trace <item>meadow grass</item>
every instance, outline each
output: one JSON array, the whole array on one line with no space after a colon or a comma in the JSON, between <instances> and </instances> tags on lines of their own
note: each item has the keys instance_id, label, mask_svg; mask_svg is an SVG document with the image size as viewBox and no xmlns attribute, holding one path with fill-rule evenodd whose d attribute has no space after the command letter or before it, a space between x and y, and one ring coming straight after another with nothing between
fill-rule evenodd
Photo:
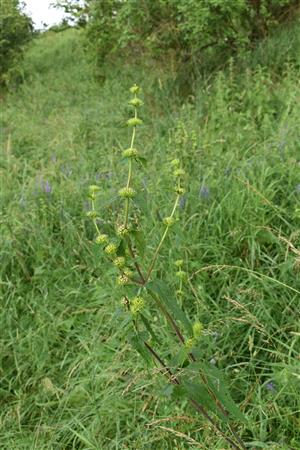
<instances>
[{"instance_id":1,"label":"meadow grass","mask_svg":"<svg viewBox=\"0 0 300 450\"><path fill-rule=\"evenodd\" d=\"M100 86L93 77L93 69L83 51L80 32L76 30L46 34L31 44L22 67L23 84L6 95L3 102L2 123L1 187L2 195L1 234L3 242L1 252L1 418L0 447L7 450L128 449L223 449L227 446L185 402L173 403L165 389L165 396L157 395L164 389L164 381L155 369L148 369L123 337L120 298L115 288L113 272L93 242L95 235L92 225L86 215L88 185L96 183L102 188L97 206L103 221L112 221L119 190L126 175L126 164L120 164L120 152L130 133L124 124L128 116L128 88L136 81L143 89L145 125L139 133L137 142L148 160L147 168L136 175L144 194L144 229L154 250L162 228L161 219L168 214L172 193L169 160L180 156L186 171L187 192L180 204L180 222L168 239L158 262L168 269L170 283L177 287L174 260L182 258L189 277L182 303L190 317L204 324L203 358L226 372L233 396L248 419L248 424L239 428L249 448L300 449L299 393L300 373L299 347L300 251L300 185L299 104L300 30L298 24L263 43L256 51L233 60L224 69L194 82L189 96L182 97L176 77L151 60L139 65L116 62L106 69L106 82Z\"/></svg>"}]
</instances>

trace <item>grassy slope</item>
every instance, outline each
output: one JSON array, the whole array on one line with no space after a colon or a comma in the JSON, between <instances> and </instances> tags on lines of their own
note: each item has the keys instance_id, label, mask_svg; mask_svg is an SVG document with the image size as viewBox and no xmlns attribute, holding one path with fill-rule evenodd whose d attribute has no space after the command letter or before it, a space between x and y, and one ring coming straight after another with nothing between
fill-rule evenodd
<instances>
[{"instance_id":1,"label":"grassy slope","mask_svg":"<svg viewBox=\"0 0 300 450\"><path fill-rule=\"evenodd\" d=\"M261 448L281 449L300 448L299 423L299 290L299 178L299 106L300 28L296 27L277 36L252 54L196 87L195 95L182 105L177 96L176 83L157 67L114 67L103 86L96 85L82 51L78 32L72 31L42 37L31 46L24 64L24 85L6 98L4 106L1 172L3 197L1 269L3 297L1 315L1 425L0 444L2 449L188 449L197 447L186 439L159 427L163 425L189 435L207 449L224 449L224 444L186 405L174 404L167 398L158 401L155 394L161 378L152 371L150 377L140 359L125 342L114 315L119 302L110 268L105 265L92 244L93 230L85 216L87 187L97 180L103 189L103 201L116 196L125 169L118 158L120 146L127 146L129 134L122 125L129 112L126 106L129 86L136 81L143 86L145 126L139 135L138 142L148 159L148 170L136 178L147 186L151 211L143 222L153 248L161 226L156 218L169 210L171 198L168 159L175 156L182 158L188 174L186 201L181 210L181 226L166 245L161 261L170 273L170 282L175 284L173 261L182 256L190 273L201 270L193 279L193 295L187 286L185 304L189 314L203 321L208 342L203 357L208 360L215 359L218 366L226 371L235 397L249 418L249 425L244 431L244 441L261 441ZM188 416L192 423L177 419L147 427L148 423L163 417ZM112 214L109 207L102 209L103 218L109 220ZM269 381L274 384L274 391L267 388Z\"/></svg>"}]
</instances>

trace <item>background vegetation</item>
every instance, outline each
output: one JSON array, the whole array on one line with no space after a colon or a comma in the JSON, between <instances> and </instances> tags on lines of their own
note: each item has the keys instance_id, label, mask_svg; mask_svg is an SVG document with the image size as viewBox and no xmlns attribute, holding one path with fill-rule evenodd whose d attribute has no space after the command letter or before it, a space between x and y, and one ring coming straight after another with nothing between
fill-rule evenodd
<instances>
[{"instance_id":1,"label":"background vegetation","mask_svg":"<svg viewBox=\"0 0 300 450\"><path fill-rule=\"evenodd\" d=\"M126 167L119 164L121 147L129 138L129 131L123 125L128 116L128 89L135 81L143 87L145 125L140 131L137 143L148 159L147 169L137 176L147 198L145 227L154 245L162 226L160 218L167 215L172 194L168 163L175 155L181 158L186 169L188 190L180 207L181 224L164 249L160 262L168 271L170 283L177 287L173 260L183 258L192 281L185 290L183 305L190 317L204 323L203 358L224 371L230 381L231 392L249 421L240 430L248 448L286 450L300 448L299 397L300 362L299 357L300 239L299 116L300 27L297 21L289 23L254 48L234 53L220 69L212 71L206 66L202 76L183 82L171 57L165 62L154 52L135 46L134 58L110 58L101 69L106 81L100 85L93 76L94 65L86 51L87 30L68 29L60 33L44 33L30 44L20 69L23 81L18 90L7 91L3 102L1 172L2 207L1 222L2 247L1 252L1 417L0 446L6 450L35 449L224 449L226 444L183 402L173 403L156 369L148 369L122 336L122 310L112 271L93 242L94 232L86 213L88 185L97 183L102 188L98 206L104 221L111 219L112 212L109 201L117 196Z\"/></svg>"},{"instance_id":2,"label":"background vegetation","mask_svg":"<svg viewBox=\"0 0 300 450\"><path fill-rule=\"evenodd\" d=\"M1 26L0 31L0 85L4 85L11 80L12 77L16 76L17 72L18 63L23 52L24 45L30 40L32 33L32 23L29 17L24 14L21 10L20 2L17 0L1 0L0 21Z\"/></svg>"}]
</instances>

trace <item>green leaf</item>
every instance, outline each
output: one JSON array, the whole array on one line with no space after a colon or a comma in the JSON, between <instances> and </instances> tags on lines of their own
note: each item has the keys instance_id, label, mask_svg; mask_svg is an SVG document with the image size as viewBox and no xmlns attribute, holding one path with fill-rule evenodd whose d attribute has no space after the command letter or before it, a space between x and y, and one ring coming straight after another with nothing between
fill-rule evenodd
<instances>
[{"instance_id":1,"label":"green leaf","mask_svg":"<svg viewBox=\"0 0 300 450\"><path fill-rule=\"evenodd\" d=\"M180 321L190 335L192 335L192 328L191 324L184 311L180 307L178 303L174 293L163 281L159 280L155 280L147 284L147 289L157 295L167 308L168 312L172 314L174 319Z\"/></svg>"},{"instance_id":2,"label":"green leaf","mask_svg":"<svg viewBox=\"0 0 300 450\"><path fill-rule=\"evenodd\" d=\"M235 418L243 422L246 422L246 419L232 398L224 376L222 372L214 366L201 362L192 362L186 369L186 370L195 374L200 371L204 374L207 380L210 389L228 413L232 415Z\"/></svg>"},{"instance_id":3,"label":"green leaf","mask_svg":"<svg viewBox=\"0 0 300 450\"><path fill-rule=\"evenodd\" d=\"M166 397L170 397L173 394L174 390L174 385L170 384L166 384L166 386L165 384L161 390L160 389L160 394Z\"/></svg>"},{"instance_id":4,"label":"green leaf","mask_svg":"<svg viewBox=\"0 0 300 450\"><path fill-rule=\"evenodd\" d=\"M139 163L140 163L141 166L146 167L147 163L147 159L144 157L138 156L134 159Z\"/></svg>"},{"instance_id":5,"label":"green leaf","mask_svg":"<svg viewBox=\"0 0 300 450\"><path fill-rule=\"evenodd\" d=\"M161 343L157 336L153 330L147 318L141 313L140 312L140 317L144 324L147 330L153 339L157 344L161 344Z\"/></svg>"},{"instance_id":6,"label":"green leaf","mask_svg":"<svg viewBox=\"0 0 300 450\"><path fill-rule=\"evenodd\" d=\"M131 231L130 235L132 236L135 244L137 248L140 255L143 256L145 251L146 245L146 243L144 237L144 233L140 230L133 230L135 231Z\"/></svg>"},{"instance_id":7,"label":"green leaf","mask_svg":"<svg viewBox=\"0 0 300 450\"><path fill-rule=\"evenodd\" d=\"M169 366L179 368L177 367L182 367L188 357L188 350L183 346L182 346L179 351L172 359Z\"/></svg>"},{"instance_id":8,"label":"green leaf","mask_svg":"<svg viewBox=\"0 0 300 450\"><path fill-rule=\"evenodd\" d=\"M208 410L214 412L214 413L218 413L218 411L217 407L215 403L209 394L207 388L203 385L199 383L195 383L187 381L183 381L182 384L188 398L195 401Z\"/></svg>"},{"instance_id":9,"label":"green leaf","mask_svg":"<svg viewBox=\"0 0 300 450\"><path fill-rule=\"evenodd\" d=\"M134 202L139 208L143 214L148 215L149 213L149 207L147 199L147 192L145 191L139 191L135 198L134 197Z\"/></svg>"},{"instance_id":10,"label":"green leaf","mask_svg":"<svg viewBox=\"0 0 300 450\"><path fill-rule=\"evenodd\" d=\"M129 334L128 339L133 348L140 354L147 364L147 365L151 365L152 361L152 358L144 344L145 338L148 336L144 333L138 333L134 332L134 333Z\"/></svg>"}]
</instances>

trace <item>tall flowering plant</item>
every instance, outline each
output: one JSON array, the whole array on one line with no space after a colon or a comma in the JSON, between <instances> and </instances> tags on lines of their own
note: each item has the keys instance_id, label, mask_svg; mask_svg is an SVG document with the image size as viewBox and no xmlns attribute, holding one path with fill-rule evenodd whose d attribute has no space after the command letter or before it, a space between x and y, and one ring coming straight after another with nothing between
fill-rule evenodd
<instances>
[{"instance_id":1,"label":"tall flowering plant","mask_svg":"<svg viewBox=\"0 0 300 450\"><path fill-rule=\"evenodd\" d=\"M127 120L127 124L132 130L130 146L121 153L123 157L128 163L128 172L125 186L119 189L119 195L123 202L123 209L114 227L114 232L109 234L104 232L99 225L95 203L100 187L92 184L89 188L89 197L91 204L91 209L87 214L93 221L96 234L95 243L101 246L108 260L116 269L118 273L116 281L123 291L122 301L132 325L128 338L133 347L139 352L148 365L153 364L159 367L171 386L171 392L175 398L186 398L194 409L200 413L233 449L245 449L243 442L233 427L231 420L245 421L244 417L232 399L221 372L215 367L201 359L201 339L204 328L199 320L192 322L178 300L182 297L184 283L189 279L182 260L175 261L180 288L174 293L166 276L158 278L155 269L161 250L171 229L178 220L177 213L181 198L185 192L183 181L185 173L178 158L171 161L172 172L174 179L174 200L169 215L163 218L162 234L154 251L150 251L150 245L141 238L141 230L135 215L131 213L137 192L134 182L134 169L136 164L145 161L135 143L137 130L143 123L138 114L143 102L139 97L140 89L136 84L130 90L132 96L129 103L133 110L133 116ZM152 320L154 309L168 326L169 334L167 341L173 340L174 346L169 353L169 360L161 356L162 342Z\"/></svg>"}]
</instances>

